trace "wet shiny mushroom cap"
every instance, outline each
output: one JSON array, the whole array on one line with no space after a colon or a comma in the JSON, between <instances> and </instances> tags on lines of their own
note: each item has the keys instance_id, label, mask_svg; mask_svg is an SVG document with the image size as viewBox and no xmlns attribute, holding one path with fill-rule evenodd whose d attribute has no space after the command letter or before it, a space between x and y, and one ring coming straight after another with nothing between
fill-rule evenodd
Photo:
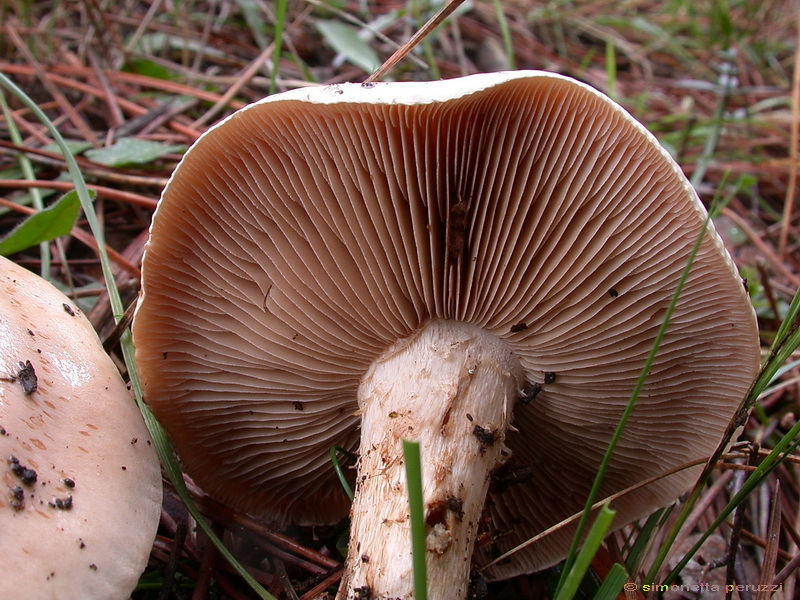
<instances>
[{"instance_id":1,"label":"wet shiny mushroom cap","mask_svg":"<svg viewBox=\"0 0 800 600\"><path fill-rule=\"evenodd\" d=\"M114 363L103 349L90 323L72 302L48 282L0 256L0 500L0 598L35 600L117 600L129 597L147 563L160 515L161 481L159 464L144 422Z\"/></svg>"},{"instance_id":2,"label":"wet shiny mushroom cap","mask_svg":"<svg viewBox=\"0 0 800 600\"><path fill-rule=\"evenodd\" d=\"M348 504L328 459L332 445L358 451L357 388L366 369L388 348L435 319L462 321L484 329L507 343L526 371L527 384L506 441L513 454L490 500L488 530L504 532L492 550L504 550L581 509L600 460L632 390L707 213L675 163L646 130L610 100L574 80L540 72L514 72L427 83L348 84L293 91L249 106L212 129L189 151L168 184L156 214L143 265L143 295L133 328L146 399L173 437L188 472L211 496L269 522L330 522L347 514ZM707 231L657 358L600 491L604 496L712 452L758 366L758 342L754 315L737 272L712 227ZM618 526L640 517L683 493L699 473L695 468L661 480L615 502ZM565 527L489 573L499 578L544 567L563 556L573 531Z\"/></svg>"}]
</instances>

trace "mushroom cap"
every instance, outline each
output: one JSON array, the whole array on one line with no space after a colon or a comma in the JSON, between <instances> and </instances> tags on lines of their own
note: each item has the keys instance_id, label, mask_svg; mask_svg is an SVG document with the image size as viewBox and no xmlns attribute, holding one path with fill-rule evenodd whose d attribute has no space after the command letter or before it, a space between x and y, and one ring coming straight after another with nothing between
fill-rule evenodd
<instances>
[{"instance_id":1,"label":"mushroom cap","mask_svg":"<svg viewBox=\"0 0 800 600\"><path fill-rule=\"evenodd\" d=\"M639 375L707 213L677 165L645 129L616 104L584 84L546 72L508 72L426 83L345 84L298 90L267 98L238 112L210 130L190 149L168 183L155 216L143 263L143 292L133 330L146 399L172 436L188 472L209 494L258 518L275 522L328 522L346 515L348 504L328 460L332 445L358 451L357 387L364 372L382 352L432 319L460 320L484 328L508 343L540 391L527 406L518 406L507 442L513 453L510 467L532 477L491 496L488 504L501 552L582 509L599 463ZM712 452L757 370L759 351L755 316L734 266L711 225L705 235L653 367L608 470L601 492L605 496ZM690 468L614 501L619 526L645 515L684 492L699 472ZM567 526L489 572L498 578L546 567L562 558L574 530Z\"/></svg>"},{"instance_id":2,"label":"mushroom cap","mask_svg":"<svg viewBox=\"0 0 800 600\"><path fill-rule=\"evenodd\" d=\"M159 463L141 415L110 357L105 353L90 323L70 300L48 282L0 256L0 456L3 478L0 495L0 598L25 598L29 600L118 600L129 597L147 563L160 516L161 482Z\"/></svg>"}]
</instances>

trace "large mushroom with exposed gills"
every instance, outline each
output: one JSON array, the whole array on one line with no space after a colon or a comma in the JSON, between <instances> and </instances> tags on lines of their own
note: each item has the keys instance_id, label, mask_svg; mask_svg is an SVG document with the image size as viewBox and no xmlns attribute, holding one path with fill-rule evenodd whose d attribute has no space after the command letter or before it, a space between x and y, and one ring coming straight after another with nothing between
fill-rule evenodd
<instances>
[{"instance_id":1,"label":"large mushroom with exposed gills","mask_svg":"<svg viewBox=\"0 0 800 600\"><path fill-rule=\"evenodd\" d=\"M187 472L214 498L270 523L327 523L351 513L350 544L339 597L413 598L408 507L401 439L421 442L430 598L465 598L472 562L507 549L581 509L604 451L638 377L707 213L676 164L643 127L607 97L571 79L543 72L507 72L425 83L346 84L297 90L267 98L232 115L200 138L175 171L156 210L143 264L143 291L133 331L147 401L173 438ZM756 372L759 355L755 318L740 278L712 226L708 228L646 384L608 469L601 491L605 496L711 453ZM689 468L614 500L618 527L676 499L699 473ZM496 579L544 568L563 557L574 529L566 527L485 572ZM359 455L352 509L328 461L330 447L343 446ZM488 533L494 547L474 549L477 534Z\"/></svg>"}]
</instances>

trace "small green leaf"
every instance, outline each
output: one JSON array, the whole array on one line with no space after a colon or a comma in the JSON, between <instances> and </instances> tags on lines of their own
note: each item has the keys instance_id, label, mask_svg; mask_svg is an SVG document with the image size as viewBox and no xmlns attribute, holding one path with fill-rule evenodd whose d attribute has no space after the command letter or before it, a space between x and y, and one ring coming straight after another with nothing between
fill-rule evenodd
<instances>
[{"instance_id":1,"label":"small green leaf","mask_svg":"<svg viewBox=\"0 0 800 600\"><path fill-rule=\"evenodd\" d=\"M170 71L162 65L157 64L150 60L145 59L133 58L126 62L122 69L125 72L134 73L162 80L169 80L173 78Z\"/></svg>"},{"instance_id":2,"label":"small green leaf","mask_svg":"<svg viewBox=\"0 0 800 600\"><path fill-rule=\"evenodd\" d=\"M170 145L148 140L133 138L121 138L112 146L105 148L88 150L84 153L86 157L96 162L110 166L121 166L129 164L143 164L148 163L170 153L183 152L186 147L181 145Z\"/></svg>"},{"instance_id":3,"label":"small green leaf","mask_svg":"<svg viewBox=\"0 0 800 600\"><path fill-rule=\"evenodd\" d=\"M79 155L93 146L91 144L82 140L65 140L65 144L72 155ZM44 145L41 149L45 151L63 155L63 150L59 145L55 143Z\"/></svg>"},{"instance_id":4,"label":"small green leaf","mask_svg":"<svg viewBox=\"0 0 800 600\"><path fill-rule=\"evenodd\" d=\"M74 190L67 193L49 207L31 215L0 240L0 255L9 255L46 241L69 234L77 218L80 207L80 202L77 194Z\"/></svg>"},{"instance_id":5,"label":"small green leaf","mask_svg":"<svg viewBox=\"0 0 800 600\"><path fill-rule=\"evenodd\" d=\"M328 43L338 52L344 55L347 60L369 73L377 69L380 65L379 57L369 44L358 36L358 31L354 28L338 21L328 20L320 20L316 22L316 27Z\"/></svg>"}]
</instances>

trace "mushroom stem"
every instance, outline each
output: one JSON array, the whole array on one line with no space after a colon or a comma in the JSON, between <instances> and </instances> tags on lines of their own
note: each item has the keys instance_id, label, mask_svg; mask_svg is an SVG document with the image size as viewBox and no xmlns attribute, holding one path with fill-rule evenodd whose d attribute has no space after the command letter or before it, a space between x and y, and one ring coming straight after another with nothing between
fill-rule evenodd
<instances>
[{"instance_id":1,"label":"mushroom stem","mask_svg":"<svg viewBox=\"0 0 800 600\"><path fill-rule=\"evenodd\" d=\"M357 487L351 514L351 528L346 570L337 598L413 598L413 585L409 509L401 445L404 438L419 441L422 453L424 506L427 530L428 597L432 600L466 598L472 553L491 474L509 456L503 441L512 416L513 402L523 382L523 372L517 358L501 339L475 326L455 321L436 320L423 327L417 335L397 343L372 364L359 386L359 406L363 413Z\"/></svg>"}]
</instances>

